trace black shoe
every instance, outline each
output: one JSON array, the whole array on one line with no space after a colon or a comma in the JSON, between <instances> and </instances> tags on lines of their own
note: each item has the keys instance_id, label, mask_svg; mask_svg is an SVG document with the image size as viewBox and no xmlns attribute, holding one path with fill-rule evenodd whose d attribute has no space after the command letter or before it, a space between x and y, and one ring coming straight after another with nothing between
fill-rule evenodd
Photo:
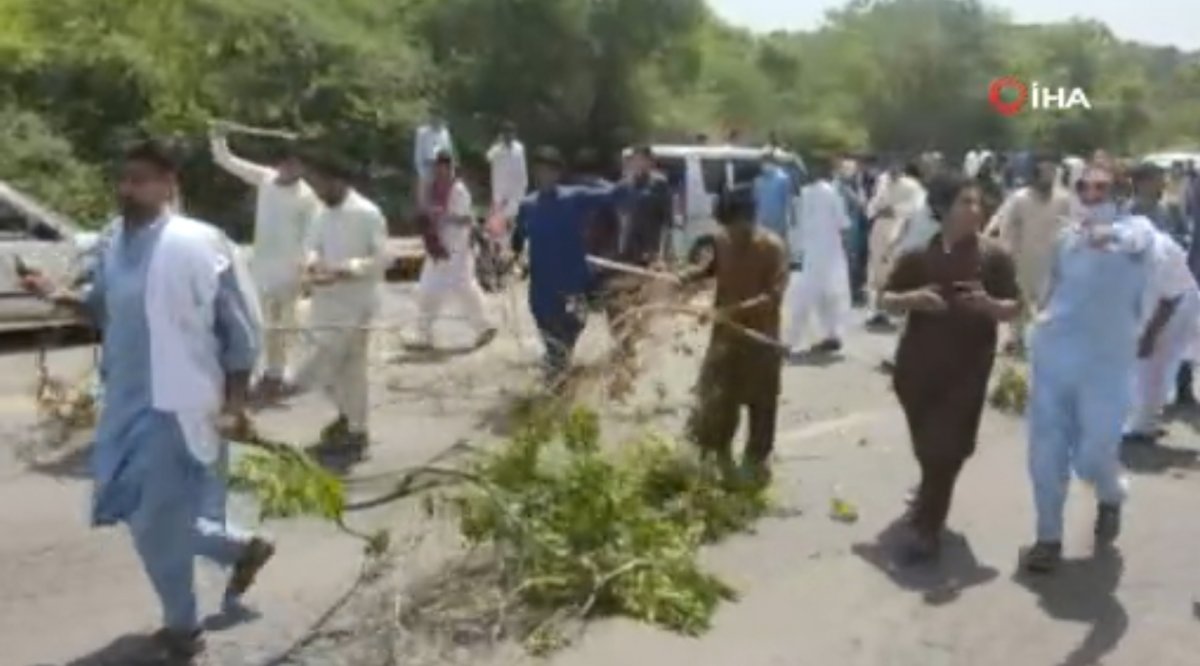
<instances>
[{"instance_id":1,"label":"black shoe","mask_svg":"<svg viewBox=\"0 0 1200 666\"><path fill-rule=\"evenodd\" d=\"M202 630L198 629L190 630L184 630L164 628L156 632L152 637L155 643L165 651L170 658L177 660L191 660L203 653L206 647Z\"/></svg>"},{"instance_id":2,"label":"black shoe","mask_svg":"<svg viewBox=\"0 0 1200 666\"><path fill-rule=\"evenodd\" d=\"M892 323L889 317L882 313L876 313L867 320L866 327L880 329L891 327Z\"/></svg>"},{"instance_id":3,"label":"black shoe","mask_svg":"<svg viewBox=\"0 0 1200 666\"><path fill-rule=\"evenodd\" d=\"M1099 504L1094 532L1098 546L1108 546L1113 544L1119 536L1121 531L1121 505Z\"/></svg>"},{"instance_id":4,"label":"black shoe","mask_svg":"<svg viewBox=\"0 0 1200 666\"><path fill-rule=\"evenodd\" d=\"M348 419L344 416L340 416L323 428L320 434L320 441L319 448L325 449L338 445L343 438L349 433L349 424Z\"/></svg>"},{"instance_id":5,"label":"black shoe","mask_svg":"<svg viewBox=\"0 0 1200 666\"><path fill-rule=\"evenodd\" d=\"M275 551L274 545L268 541L259 537L254 537L247 543L241 556L235 565L225 592L225 603L238 600L246 593L253 584L258 574L274 555Z\"/></svg>"},{"instance_id":6,"label":"black shoe","mask_svg":"<svg viewBox=\"0 0 1200 666\"><path fill-rule=\"evenodd\" d=\"M1021 554L1021 566L1028 572L1038 574L1050 574L1058 568L1062 560L1062 546L1060 542L1038 542Z\"/></svg>"},{"instance_id":7,"label":"black shoe","mask_svg":"<svg viewBox=\"0 0 1200 666\"><path fill-rule=\"evenodd\" d=\"M840 352L842 349L842 344L840 340L835 338L830 338L819 343L812 348L812 353L827 354L834 354Z\"/></svg>"}]
</instances>

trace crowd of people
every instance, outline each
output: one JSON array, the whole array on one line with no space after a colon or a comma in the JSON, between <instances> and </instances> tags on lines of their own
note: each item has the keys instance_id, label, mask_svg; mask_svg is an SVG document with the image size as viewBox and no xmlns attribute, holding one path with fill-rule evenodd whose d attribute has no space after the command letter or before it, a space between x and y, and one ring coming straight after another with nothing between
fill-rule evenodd
<instances>
[{"instance_id":1,"label":"crowd of people","mask_svg":"<svg viewBox=\"0 0 1200 666\"><path fill-rule=\"evenodd\" d=\"M1051 572L1061 559L1064 502L1072 468L1097 489L1096 542L1110 544L1118 535L1125 492L1118 455L1122 442L1151 442L1161 434L1159 418L1167 402L1194 403L1189 362L1200 333L1196 224L1200 224L1200 180L1193 169L1137 164L1127 170L1101 152L1086 164L1029 154L1026 169L997 169L987 151L971 151L962 168L951 168L935 153L877 168L853 159L813 160L810 182L797 184L768 149L753 183L726 183L710 213L719 224L710 261L683 267L672 261L669 238L680 217L671 182L657 171L653 148L637 146L623 156L624 175L612 183L600 176L597 156L584 152L573 166L553 147L527 151L507 124L489 151L491 204L481 226L486 235L528 262L529 307L544 344L545 379L553 386L569 373L574 347L599 300L625 357L635 357L640 321L629 314L645 296L645 281L666 281L684 292L715 279L711 337L699 377L692 437L736 482L769 483L783 366L797 355L841 353L856 300L869 306L868 326L902 328L894 358L888 362L921 473L909 514L912 537L905 552L916 562L936 557L958 475L974 449L992 367L1001 348L1030 358L1029 470L1037 512L1034 543L1023 559L1030 571ZM23 277L29 290L89 315L102 331L103 406L95 438L93 523L126 523L163 608L162 644L175 654L194 655L203 647L191 572L196 554L232 568L225 602L236 605L275 550L267 540L230 524L225 513L228 442L247 436L249 405L321 389L338 411L314 453L358 462L370 445L367 350L385 272L387 224L379 208L354 188L356 168L334 152L284 149L274 167L255 164L233 155L219 123L210 137L215 161L257 191L255 238L249 267L224 233L181 214L176 162L159 142L141 142L126 153L116 193L120 210L81 289L58 288L34 269ZM460 306L480 348L497 336L478 282L472 239L478 225L471 191L457 172L453 141L445 122L421 126L414 140L415 199L426 256L418 286L417 350L435 346L434 325L448 298ZM740 467L731 445L744 407L749 418L748 441ZM292 358L287 340L300 329L312 341L303 358ZM312 298L308 321L297 322L297 302L305 292ZM1010 326L1006 345L998 340L1001 325Z\"/></svg>"}]
</instances>

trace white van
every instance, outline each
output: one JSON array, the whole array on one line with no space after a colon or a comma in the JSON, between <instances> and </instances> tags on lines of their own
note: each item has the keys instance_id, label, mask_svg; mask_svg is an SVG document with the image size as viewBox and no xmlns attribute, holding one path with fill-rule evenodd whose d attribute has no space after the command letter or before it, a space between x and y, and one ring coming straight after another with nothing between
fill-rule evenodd
<instances>
[{"instance_id":1,"label":"white van","mask_svg":"<svg viewBox=\"0 0 1200 666\"><path fill-rule=\"evenodd\" d=\"M652 145L652 149L658 169L668 178L675 196L675 224L672 241L675 258L695 262L705 262L711 258L712 238L718 227L713 217L713 205L717 194L724 188L752 183L761 171L762 158L767 149L760 147L721 145ZM776 154L793 179L797 193L807 179L807 170L801 158L787 151L775 150ZM631 154L627 148L625 155Z\"/></svg>"}]
</instances>

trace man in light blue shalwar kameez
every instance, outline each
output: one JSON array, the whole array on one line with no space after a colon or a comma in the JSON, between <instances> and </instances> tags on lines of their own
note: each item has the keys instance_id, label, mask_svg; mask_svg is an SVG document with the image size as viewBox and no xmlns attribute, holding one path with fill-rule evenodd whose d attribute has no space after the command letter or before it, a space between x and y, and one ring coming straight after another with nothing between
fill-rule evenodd
<instances>
[{"instance_id":1,"label":"man in light blue shalwar kameez","mask_svg":"<svg viewBox=\"0 0 1200 666\"><path fill-rule=\"evenodd\" d=\"M1037 543L1023 555L1024 567L1040 574L1054 570L1061 561L1064 509L1072 468L1096 493L1098 508L1095 530L1098 547L1113 543L1120 531L1120 510L1126 494L1119 455L1124 422L1132 403L1132 377L1136 366L1138 346L1150 304L1145 302L1152 261L1153 226L1143 217L1120 215L1113 197L1113 174L1105 167L1091 166L1080 181L1081 220L1068 225L1058 240L1045 302L1033 330L1031 342L1031 394L1028 414L1030 471L1037 514Z\"/></svg>"},{"instance_id":2,"label":"man in light blue shalwar kameez","mask_svg":"<svg viewBox=\"0 0 1200 666\"><path fill-rule=\"evenodd\" d=\"M753 191L757 213L757 224L775 233L787 248L796 215L794 201L796 194L796 184L779 163L779 159L773 151L765 152L762 159L762 171L755 181Z\"/></svg>"},{"instance_id":3,"label":"man in light blue shalwar kameez","mask_svg":"<svg viewBox=\"0 0 1200 666\"><path fill-rule=\"evenodd\" d=\"M169 154L152 141L134 147L126 154L119 189L122 216L96 255L90 282L80 293L57 292L37 273L26 280L28 288L63 304L83 308L103 332L101 376L105 393L91 463L95 483L91 521L98 527L125 522L163 609L163 629L155 637L171 655L189 657L203 650L194 586L194 559L198 554L234 570L225 599L231 603L244 592L274 549L266 542L227 525L224 476L228 450L218 431L221 420L242 422L245 387L258 355L258 318L236 270L237 259L231 243L214 227L173 214L165 206L176 176Z\"/></svg>"}]
</instances>

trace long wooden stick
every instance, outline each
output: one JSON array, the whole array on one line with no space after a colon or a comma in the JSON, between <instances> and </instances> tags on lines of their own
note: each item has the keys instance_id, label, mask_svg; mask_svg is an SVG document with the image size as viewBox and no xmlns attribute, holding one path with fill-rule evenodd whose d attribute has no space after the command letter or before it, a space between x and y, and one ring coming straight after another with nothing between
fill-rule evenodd
<instances>
[{"instance_id":1,"label":"long wooden stick","mask_svg":"<svg viewBox=\"0 0 1200 666\"><path fill-rule=\"evenodd\" d=\"M299 138L299 134L289 131L276 129L255 127L227 120L215 119L210 124L215 127L229 131L248 135L282 139L287 140L295 140Z\"/></svg>"},{"instance_id":2,"label":"long wooden stick","mask_svg":"<svg viewBox=\"0 0 1200 666\"><path fill-rule=\"evenodd\" d=\"M587 261L594 266L650 279L679 283L679 278L675 275L670 273L655 271L629 264L614 261L595 256L587 255Z\"/></svg>"}]
</instances>

